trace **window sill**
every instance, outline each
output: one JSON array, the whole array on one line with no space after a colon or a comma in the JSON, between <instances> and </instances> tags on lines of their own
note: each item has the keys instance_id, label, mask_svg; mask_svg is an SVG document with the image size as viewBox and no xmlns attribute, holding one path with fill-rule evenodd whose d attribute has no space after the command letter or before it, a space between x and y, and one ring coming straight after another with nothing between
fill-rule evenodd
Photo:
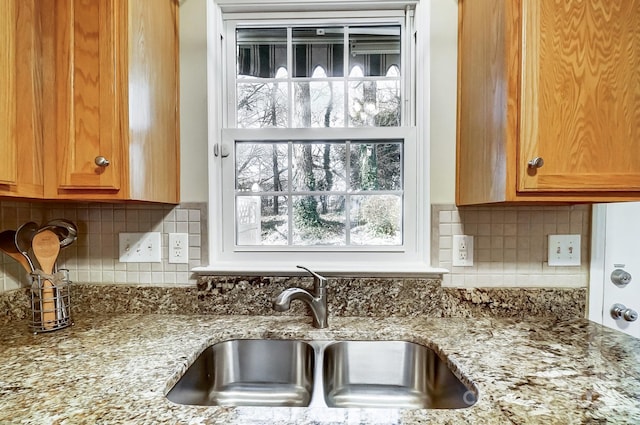
<instances>
[{"instance_id":1,"label":"window sill","mask_svg":"<svg viewBox=\"0 0 640 425\"><path fill-rule=\"evenodd\" d=\"M308 262L304 261L302 265L325 276L344 277L409 277L432 278L441 278L443 273L449 273L447 269L432 267L424 263L379 263L373 264L369 263L340 265L330 263ZM217 263L212 265L197 267L190 270L194 273L201 275L234 275L295 276L309 274L292 264L264 263L243 264L235 263Z\"/></svg>"}]
</instances>

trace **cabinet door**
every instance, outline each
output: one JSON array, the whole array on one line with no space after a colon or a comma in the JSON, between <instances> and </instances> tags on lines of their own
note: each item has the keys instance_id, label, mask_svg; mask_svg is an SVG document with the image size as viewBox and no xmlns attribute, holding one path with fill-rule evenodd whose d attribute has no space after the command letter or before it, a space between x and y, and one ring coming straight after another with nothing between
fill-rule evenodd
<instances>
[{"instance_id":1,"label":"cabinet door","mask_svg":"<svg viewBox=\"0 0 640 425\"><path fill-rule=\"evenodd\" d=\"M0 138L0 196L35 198L41 198L43 193L42 146L42 116L40 110L42 102L42 73L39 67L40 61L40 47L39 2L35 0L5 0L0 2L0 68Z\"/></svg>"},{"instance_id":2,"label":"cabinet door","mask_svg":"<svg viewBox=\"0 0 640 425\"><path fill-rule=\"evenodd\" d=\"M54 165L58 192L89 189L89 193L105 191L116 194L121 189L123 165L121 144L127 141L120 137L119 104L116 98L118 87L118 67L125 66L118 61L117 30L117 12L118 0L71 0L55 2L56 52L56 74L57 136L56 159L46 157L44 161L56 161ZM99 156L110 162L102 165L97 164Z\"/></svg>"},{"instance_id":3,"label":"cabinet door","mask_svg":"<svg viewBox=\"0 0 640 425\"><path fill-rule=\"evenodd\" d=\"M522 0L523 31L522 36L522 78L520 96L520 142L518 154L518 190L523 192L532 191L640 191L640 0ZM528 162L537 157L543 158L544 164L538 168L527 166Z\"/></svg>"},{"instance_id":4,"label":"cabinet door","mask_svg":"<svg viewBox=\"0 0 640 425\"><path fill-rule=\"evenodd\" d=\"M15 85L15 56L16 38L15 34L16 26L16 13L14 1L0 1L0 40L4 40L0 44L0 69L6 71L0 72L0 158L2 158L2 165L0 169L0 185L16 184L17 165L16 150L15 127L16 90Z\"/></svg>"},{"instance_id":5,"label":"cabinet door","mask_svg":"<svg viewBox=\"0 0 640 425\"><path fill-rule=\"evenodd\" d=\"M128 121L128 160L129 167L128 196L132 199L176 203L179 198L179 111L178 68L180 60L178 52L178 3L173 0L128 0L128 7L128 103L129 110Z\"/></svg>"}]
</instances>

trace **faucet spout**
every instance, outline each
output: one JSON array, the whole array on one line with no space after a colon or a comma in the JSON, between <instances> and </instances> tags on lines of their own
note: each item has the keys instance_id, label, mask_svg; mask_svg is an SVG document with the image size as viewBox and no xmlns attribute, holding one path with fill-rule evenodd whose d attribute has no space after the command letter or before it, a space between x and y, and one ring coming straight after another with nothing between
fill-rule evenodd
<instances>
[{"instance_id":1,"label":"faucet spout","mask_svg":"<svg viewBox=\"0 0 640 425\"><path fill-rule=\"evenodd\" d=\"M313 295L304 289L295 287L296 288L288 288L281 292L275 300L273 304L273 308L277 311L282 312L286 311L290 309L290 301L298 299L310 304L313 302L314 298Z\"/></svg>"},{"instance_id":2,"label":"faucet spout","mask_svg":"<svg viewBox=\"0 0 640 425\"><path fill-rule=\"evenodd\" d=\"M314 276L314 294L305 289L296 287L292 288L288 288L281 292L276 298L273 303L274 310L282 312L289 310L291 301L294 300L300 300L309 305L313 315L313 326L317 328L324 328L328 326L327 319L327 300L326 285L327 279L312 271L304 267L298 266L298 267L306 270Z\"/></svg>"}]
</instances>

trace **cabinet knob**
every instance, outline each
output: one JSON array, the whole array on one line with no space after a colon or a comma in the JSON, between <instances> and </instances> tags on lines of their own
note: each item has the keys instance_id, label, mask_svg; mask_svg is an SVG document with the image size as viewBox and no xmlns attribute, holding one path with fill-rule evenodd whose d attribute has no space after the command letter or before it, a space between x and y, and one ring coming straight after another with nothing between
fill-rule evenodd
<instances>
[{"instance_id":1,"label":"cabinet knob","mask_svg":"<svg viewBox=\"0 0 640 425\"><path fill-rule=\"evenodd\" d=\"M632 322L638 320L638 314L635 310L627 308L621 304L614 304L610 311L612 318L616 320L624 319L625 321Z\"/></svg>"},{"instance_id":2,"label":"cabinet knob","mask_svg":"<svg viewBox=\"0 0 640 425\"><path fill-rule=\"evenodd\" d=\"M536 157L528 162L528 167L531 168L541 168L544 164L544 162L543 158L540 157Z\"/></svg>"},{"instance_id":3,"label":"cabinet knob","mask_svg":"<svg viewBox=\"0 0 640 425\"><path fill-rule=\"evenodd\" d=\"M612 272L611 277L611 281L615 284L619 286L624 286L628 284L631 280L632 278L631 274L622 269L616 269Z\"/></svg>"},{"instance_id":4,"label":"cabinet knob","mask_svg":"<svg viewBox=\"0 0 640 425\"><path fill-rule=\"evenodd\" d=\"M97 156L95 159L95 164L100 167L105 167L109 165L110 163L110 161L103 156Z\"/></svg>"}]
</instances>

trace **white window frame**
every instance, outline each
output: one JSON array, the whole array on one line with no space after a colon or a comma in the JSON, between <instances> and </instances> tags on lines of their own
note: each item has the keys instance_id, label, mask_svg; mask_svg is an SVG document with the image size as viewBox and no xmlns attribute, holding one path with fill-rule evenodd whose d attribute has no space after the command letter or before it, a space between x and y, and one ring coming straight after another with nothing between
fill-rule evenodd
<instances>
[{"instance_id":1,"label":"white window frame","mask_svg":"<svg viewBox=\"0 0 640 425\"><path fill-rule=\"evenodd\" d=\"M223 274L264 274L295 275L301 271L294 266L302 264L328 275L353 276L415 276L438 275L447 270L430 267L429 133L429 64L427 51L428 41L428 0L350 0L338 1L316 0L207 0L209 132L209 234L210 260L208 266L195 268L193 272ZM228 241L234 240L234 226L225 225L223 218L235 219L234 202L223 203L223 199L233 199L233 184L223 188L222 178L225 167L233 166L233 140L252 140L255 130L223 129L227 119L225 111L235 111L234 96L228 96L225 75L225 27L224 20L254 21L265 17L266 12L278 11L276 16L285 19L292 16L302 18L314 16L306 12L311 6L325 11L322 18L340 19L366 10L367 18L398 16L413 12L415 27L405 29L411 31L413 47L403 43L404 49L414 49L415 54L402 53L412 63L405 63L403 73L415 73L416 78L411 78L412 103L403 107L403 123L407 123L405 115L409 116L412 127L357 129L358 138L371 134L374 139L406 137L403 170L405 195L411 190L416 196L405 196L405 221L403 225L404 238L402 247L357 248L353 247L315 247L301 251L281 247L256 250L251 247L236 247ZM278 138L289 131L299 140L317 139L317 129L277 129ZM335 129L336 137L348 137L355 129ZM270 129L261 129L258 138L268 140ZM219 103L222 98L227 102L226 108ZM414 221L415 226L407 223L407 219Z\"/></svg>"}]
</instances>

